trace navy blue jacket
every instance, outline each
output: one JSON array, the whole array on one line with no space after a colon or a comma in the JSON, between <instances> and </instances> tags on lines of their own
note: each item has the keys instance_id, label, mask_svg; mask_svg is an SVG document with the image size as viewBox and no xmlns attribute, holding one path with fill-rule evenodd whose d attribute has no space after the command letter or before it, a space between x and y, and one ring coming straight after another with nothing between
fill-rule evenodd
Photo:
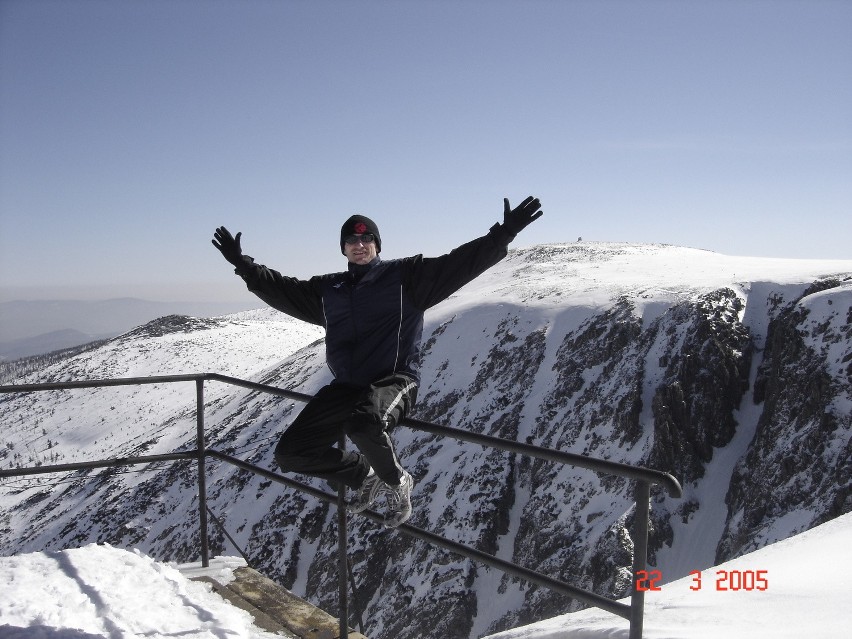
<instances>
[{"instance_id":1,"label":"navy blue jacket","mask_svg":"<svg viewBox=\"0 0 852 639\"><path fill-rule=\"evenodd\" d=\"M294 317L326 328L326 358L336 382L364 386L389 375L403 374L419 382L418 368L424 311L445 299L506 256L508 243L515 238L496 223L487 235L467 243L440 257L425 259L422 255L396 260L382 261L378 256L368 265L360 266L349 263L349 271L318 276L305 280L288 277L255 262L250 256L243 255L244 262L236 270L252 292L269 305Z\"/></svg>"}]
</instances>

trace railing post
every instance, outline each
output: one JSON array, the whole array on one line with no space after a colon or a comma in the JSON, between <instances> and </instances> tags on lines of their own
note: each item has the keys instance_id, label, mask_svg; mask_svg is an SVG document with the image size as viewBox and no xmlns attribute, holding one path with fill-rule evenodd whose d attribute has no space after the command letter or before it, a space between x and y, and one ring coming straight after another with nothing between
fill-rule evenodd
<instances>
[{"instance_id":1,"label":"railing post","mask_svg":"<svg viewBox=\"0 0 852 639\"><path fill-rule=\"evenodd\" d=\"M206 450L204 430L204 379L199 377L196 380L197 409L197 438L198 472L199 515L200 533L201 559L203 568L209 567L209 545L207 512L206 479L205 465L206 461Z\"/></svg>"},{"instance_id":2,"label":"railing post","mask_svg":"<svg viewBox=\"0 0 852 639\"><path fill-rule=\"evenodd\" d=\"M339 582L339 639L348 639L348 584L347 580L348 574L347 541L347 513L345 497L346 485L339 482L337 499L338 519L338 560ZM341 436L339 443L341 452L345 451L346 444L345 436Z\"/></svg>"},{"instance_id":3,"label":"railing post","mask_svg":"<svg viewBox=\"0 0 852 639\"><path fill-rule=\"evenodd\" d=\"M637 482L635 494L634 549L631 602L630 609L630 624L629 639L641 639L643 631L644 597L644 591L637 588L640 575L645 575L647 556L649 521L650 483L641 480Z\"/></svg>"}]
</instances>

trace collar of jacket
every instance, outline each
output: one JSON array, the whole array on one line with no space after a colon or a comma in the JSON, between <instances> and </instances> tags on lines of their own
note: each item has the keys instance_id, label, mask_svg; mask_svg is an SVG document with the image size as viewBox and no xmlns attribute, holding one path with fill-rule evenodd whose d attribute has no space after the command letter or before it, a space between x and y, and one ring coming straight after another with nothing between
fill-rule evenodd
<instances>
[{"instance_id":1,"label":"collar of jacket","mask_svg":"<svg viewBox=\"0 0 852 639\"><path fill-rule=\"evenodd\" d=\"M363 265L350 262L348 264L348 270L353 281L357 283L373 268L381 262L381 258L378 255L368 263Z\"/></svg>"}]
</instances>

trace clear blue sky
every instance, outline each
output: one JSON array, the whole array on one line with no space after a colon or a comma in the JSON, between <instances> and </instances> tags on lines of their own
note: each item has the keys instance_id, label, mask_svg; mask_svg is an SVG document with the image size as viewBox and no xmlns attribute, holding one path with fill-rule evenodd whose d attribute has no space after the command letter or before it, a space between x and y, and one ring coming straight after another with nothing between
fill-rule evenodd
<instances>
[{"instance_id":1,"label":"clear blue sky","mask_svg":"<svg viewBox=\"0 0 852 639\"><path fill-rule=\"evenodd\" d=\"M302 276L344 268L337 238L342 221L356 211L372 217L381 227L385 258L442 253L483 233L502 216L502 197L517 202L530 193L541 197L546 215L518 237L516 245L585 240L671 243L730 254L798 258L851 258L852 237L852 2L839 0L755 1L474 1L0 0L0 292L5 298L137 296L152 299L235 299L245 288L209 242L217 225L243 232L244 251L287 274Z\"/></svg>"}]
</instances>

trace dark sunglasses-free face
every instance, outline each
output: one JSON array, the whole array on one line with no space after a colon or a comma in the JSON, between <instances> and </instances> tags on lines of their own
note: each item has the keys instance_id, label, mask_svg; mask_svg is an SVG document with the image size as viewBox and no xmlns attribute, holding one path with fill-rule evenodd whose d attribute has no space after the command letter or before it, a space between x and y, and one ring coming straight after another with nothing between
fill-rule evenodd
<instances>
[{"instance_id":1,"label":"dark sunglasses-free face","mask_svg":"<svg viewBox=\"0 0 852 639\"><path fill-rule=\"evenodd\" d=\"M371 233L366 233L364 234L355 234L347 236L343 239L346 244L353 245L359 243L367 244L375 242L375 236Z\"/></svg>"}]
</instances>

